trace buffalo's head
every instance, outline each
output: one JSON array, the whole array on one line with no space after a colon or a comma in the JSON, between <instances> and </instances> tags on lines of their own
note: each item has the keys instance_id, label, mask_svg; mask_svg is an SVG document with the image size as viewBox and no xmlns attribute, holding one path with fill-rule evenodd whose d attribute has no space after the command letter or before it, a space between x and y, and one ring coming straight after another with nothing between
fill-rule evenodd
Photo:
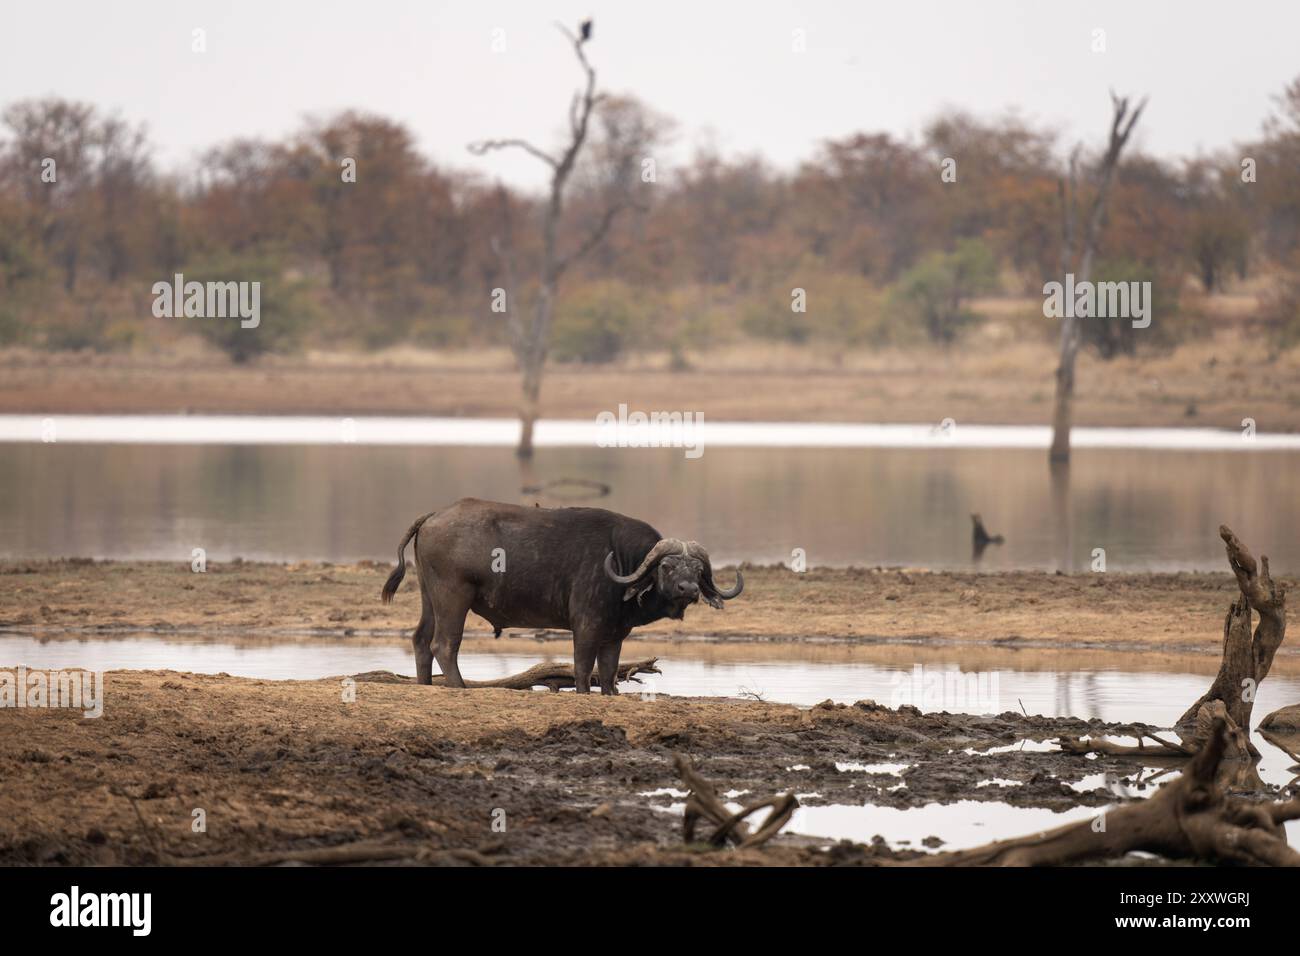
<instances>
[{"instance_id":1,"label":"buffalo's head","mask_svg":"<svg viewBox=\"0 0 1300 956\"><path fill-rule=\"evenodd\" d=\"M624 601L635 599L640 603L653 588L661 600L671 608L670 616L680 619L686 607L702 599L714 608L722 608L724 600L735 598L742 592L744 584L742 574L737 569L735 585L729 591L718 588L713 579L709 556L705 548L696 542L665 538L656 543L633 572L624 576L615 570L613 551L607 554L604 565L607 576L613 581L626 586L623 596Z\"/></svg>"}]
</instances>

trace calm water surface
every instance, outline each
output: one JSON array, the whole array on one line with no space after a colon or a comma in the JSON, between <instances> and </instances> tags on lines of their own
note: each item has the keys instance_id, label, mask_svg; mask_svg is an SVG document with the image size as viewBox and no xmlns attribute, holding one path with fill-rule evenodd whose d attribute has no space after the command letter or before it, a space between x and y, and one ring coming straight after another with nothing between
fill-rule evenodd
<instances>
[{"instance_id":1,"label":"calm water surface","mask_svg":"<svg viewBox=\"0 0 1300 956\"><path fill-rule=\"evenodd\" d=\"M199 546L215 561L237 556L268 560L393 558L396 544L413 517L465 496L551 505L578 502L520 494L522 487L575 478L606 483L612 492L590 503L645 518L665 534L700 539L719 562L789 563L794 548L804 549L809 565L899 565L950 568L1088 570L1096 548L1104 549L1107 570L1224 570L1217 526L1226 522L1283 574L1300 573L1300 500L1295 483L1300 451L1079 448L1067 477L1052 476L1040 448L919 447L709 448L699 459L686 459L680 449L544 447L525 471L507 447L460 445L425 447L377 444L145 444L0 442L0 557L79 556L184 560ZM975 560L971 548L971 512L1007 539Z\"/></svg>"}]
</instances>

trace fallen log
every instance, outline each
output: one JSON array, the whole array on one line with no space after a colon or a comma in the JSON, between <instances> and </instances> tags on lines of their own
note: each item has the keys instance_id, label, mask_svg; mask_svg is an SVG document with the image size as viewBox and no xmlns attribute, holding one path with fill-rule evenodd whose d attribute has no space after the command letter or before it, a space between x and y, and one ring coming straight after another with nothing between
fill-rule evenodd
<instances>
[{"instance_id":1,"label":"fallen log","mask_svg":"<svg viewBox=\"0 0 1300 956\"><path fill-rule=\"evenodd\" d=\"M576 686L573 665L569 663L553 662L543 662L529 668L525 671L511 676L489 680L465 680L466 688L485 688L489 687L528 690L534 687L547 687L553 692ZM622 663L618 667L618 682L641 682L637 674L658 674L662 672L657 666L658 657ZM445 678L441 675L433 675L432 686L445 686ZM591 682L593 687L599 686L599 675L593 672Z\"/></svg>"},{"instance_id":2,"label":"fallen log","mask_svg":"<svg viewBox=\"0 0 1300 956\"><path fill-rule=\"evenodd\" d=\"M693 844L697 825L703 818L715 824L715 829L705 842L714 847L722 847L727 841L738 848L758 847L775 836L789 820L799 805L793 792L749 803L733 814L718 795L713 784L700 775L689 758L681 754L674 754L674 765L688 791L684 814L684 842ZM769 807L770 812L756 831L751 834L745 820L754 813Z\"/></svg>"},{"instance_id":3,"label":"fallen log","mask_svg":"<svg viewBox=\"0 0 1300 956\"><path fill-rule=\"evenodd\" d=\"M572 665L559 662L537 664L518 674L490 680L465 680L466 688L502 688L522 690L529 690L534 687L546 687L553 691L576 686ZM642 683L638 674L661 674L656 657L619 664L618 681ZM387 671L374 671L352 675L351 679L358 682L373 683L412 683L414 678L397 675ZM443 675L434 675L431 683L435 686L446 686ZM599 675L592 673L592 687L599 687Z\"/></svg>"},{"instance_id":4,"label":"fallen log","mask_svg":"<svg viewBox=\"0 0 1300 956\"><path fill-rule=\"evenodd\" d=\"M1283 822L1300 818L1300 797L1285 802L1263 803L1228 795L1218 782L1220 766L1229 747L1230 737L1226 719L1215 720L1206 739L1180 777L1166 784L1150 798L1103 811L1098 817L1030 836L991 843L980 847L908 860L898 865L921 866L1046 866L1121 856L1132 851L1145 851L1176 859L1188 859L1219 864L1300 866L1300 853L1288 846Z\"/></svg>"}]
</instances>

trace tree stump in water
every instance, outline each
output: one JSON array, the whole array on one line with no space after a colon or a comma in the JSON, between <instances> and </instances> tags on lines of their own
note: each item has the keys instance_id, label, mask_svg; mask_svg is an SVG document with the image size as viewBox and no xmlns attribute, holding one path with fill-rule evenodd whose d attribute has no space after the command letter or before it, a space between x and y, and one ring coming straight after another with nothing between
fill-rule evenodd
<instances>
[{"instance_id":1,"label":"tree stump in water","mask_svg":"<svg viewBox=\"0 0 1300 956\"><path fill-rule=\"evenodd\" d=\"M1218 530L1225 543L1229 563L1238 581L1240 596L1230 607L1225 619L1223 653L1220 669L1210 689L1180 717L1176 727L1188 729L1196 740L1203 738L1207 717L1201 717L1202 709L1215 702L1222 703L1230 727L1239 738L1239 742L1254 758L1260 756L1249 740L1250 718L1258 688L1269 672L1274 656L1286 633L1285 586L1274 584L1269 571L1268 557L1262 555L1258 562L1247 548L1225 524ZM1259 624L1251 635L1252 610L1259 614Z\"/></svg>"},{"instance_id":2,"label":"tree stump in water","mask_svg":"<svg viewBox=\"0 0 1300 956\"><path fill-rule=\"evenodd\" d=\"M1225 524L1218 531L1225 544L1229 564L1237 578L1240 594L1231 604L1224 622L1223 652L1219 671L1209 690L1178 719L1174 728L1182 740L1176 744L1152 736L1157 745L1128 746L1107 741L1061 737L1061 749L1080 754L1093 752L1111 755L1170 756L1192 757L1199 750L1217 721L1224 721L1228 757L1248 757L1253 761L1261 756L1249 739L1250 718L1258 688L1269 672L1275 653L1286 635L1285 587L1272 581L1266 555L1257 561L1247 547ZM1259 613L1259 624L1251 635L1252 611Z\"/></svg>"}]
</instances>

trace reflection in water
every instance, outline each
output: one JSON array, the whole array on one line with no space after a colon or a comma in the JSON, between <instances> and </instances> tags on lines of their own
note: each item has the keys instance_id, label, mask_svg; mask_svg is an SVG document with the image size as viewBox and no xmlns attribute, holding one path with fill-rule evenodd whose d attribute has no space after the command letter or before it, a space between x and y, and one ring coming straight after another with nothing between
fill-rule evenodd
<instances>
[{"instance_id":1,"label":"reflection in water","mask_svg":"<svg viewBox=\"0 0 1300 956\"><path fill-rule=\"evenodd\" d=\"M992 534L985 528L982 517L978 513L970 515L973 526L972 533L972 563L978 566L985 550L990 545L1000 545L1004 543L1004 536L1000 534Z\"/></svg>"},{"instance_id":2,"label":"reflection in water","mask_svg":"<svg viewBox=\"0 0 1300 956\"><path fill-rule=\"evenodd\" d=\"M1297 452L1243 453L1082 449L1075 452L1068 476L1048 470L1041 449L712 449L693 461L673 449L540 448L530 474L522 474L509 447L76 445L55 443L0 446L0 553L9 557L75 556L187 559L193 547L205 547L211 559L331 560L388 559L412 517L466 495L531 503L519 488L567 477L605 483L614 490L599 505L647 519L663 533L702 540L720 562L786 563L797 547L816 565L971 567L969 514L978 513L1007 540L983 554L980 567L987 570L1087 568L1094 548L1105 548L1108 570L1224 570L1217 526L1227 522L1283 575L1300 570L1300 499L1287 484L1300 459Z\"/></svg>"}]
</instances>

